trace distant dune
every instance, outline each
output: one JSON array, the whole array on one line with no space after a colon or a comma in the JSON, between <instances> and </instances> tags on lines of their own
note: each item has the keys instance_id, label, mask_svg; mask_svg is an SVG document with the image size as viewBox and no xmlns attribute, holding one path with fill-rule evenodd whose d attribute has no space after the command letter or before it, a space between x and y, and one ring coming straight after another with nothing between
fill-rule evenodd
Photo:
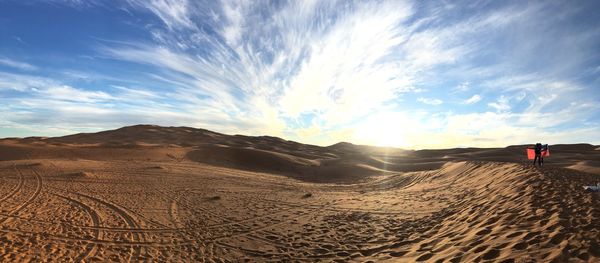
<instances>
[{"instance_id":1,"label":"distant dune","mask_svg":"<svg viewBox=\"0 0 600 263\"><path fill-rule=\"evenodd\" d=\"M222 262L239 261L262 262L367 262L600 262L600 193L583 191L583 186L600 182L600 147L588 144L550 145L551 153L543 167L534 167L525 156L526 144L499 148L464 148L417 151L339 143L325 147L303 144L268 136L227 135L196 128L137 125L108 131L51 138L10 138L0 140L0 262L131 262L146 261L169 262Z\"/></svg>"},{"instance_id":2,"label":"distant dune","mask_svg":"<svg viewBox=\"0 0 600 263\"><path fill-rule=\"evenodd\" d=\"M438 150L420 150L416 151L391 148L357 145L344 142L325 147L303 144L269 136L260 136L226 135L206 130L187 127L164 127L152 125L135 125L114 130L92 133L84 133L53 138L35 137L20 139L6 139L1 141L0 149L4 149L0 155L0 160L15 160L32 158L53 158L65 156L66 152L75 153L83 158L101 160L112 156L111 152L130 153L128 157L145 159L149 157L161 160L171 152L171 156L208 164L239 169L272 173L285 175L308 181L325 182L355 181L374 175L380 175L389 172L406 172L436 169L449 161L489 161L527 163L525 149L529 145L519 145L502 148L461 148ZM545 161L548 166L556 166L594 173L600 173L600 156L599 147L588 144L572 144L570 145L550 145L552 156Z\"/></svg>"}]
</instances>

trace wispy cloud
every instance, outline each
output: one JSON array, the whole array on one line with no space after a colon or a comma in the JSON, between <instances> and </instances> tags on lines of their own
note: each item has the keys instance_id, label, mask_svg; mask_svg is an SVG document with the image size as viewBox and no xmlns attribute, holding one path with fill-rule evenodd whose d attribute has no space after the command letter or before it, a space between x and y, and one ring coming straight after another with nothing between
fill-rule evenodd
<instances>
[{"instance_id":1,"label":"wispy cloud","mask_svg":"<svg viewBox=\"0 0 600 263\"><path fill-rule=\"evenodd\" d=\"M190 28L194 27L194 23L191 20L189 16L189 4L187 0L152 0L148 1L138 0L128 0L129 3L135 7L138 8L146 9L154 14L160 18L168 28L173 29L186 28Z\"/></svg>"},{"instance_id":2,"label":"wispy cloud","mask_svg":"<svg viewBox=\"0 0 600 263\"><path fill-rule=\"evenodd\" d=\"M439 105L443 103L443 101L439 99L431 98L425 98L421 97L416 100L425 104L432 105Z\"/></svg>"},{"instance_id":3,"label":"wispy cloud","mask_svg":"<svg viewBox=\"0 0 600 263\"><path fill-rule=\"evenodd\" d=\"M38 68L28 63L17 61L11 59L5 58L0 57L0 65L2 65L18 69L22 70L31 71L35 70Z\"/></svg>"},{"instance_id":4,"label":"wispy cloud","mask_svg":"<svg viewBox=\"0 0 600 263\"><path fill-rule=\"evenodd\" d=\"M34 88L33 91L41 93L44 97L57 100L75 101L84 102L97 102L113 98L108 94L101 91L87 91L79 89L74 88L67 85L63 85L61 86L53 86L40 90Z\"/></svg>"},{"instance_id":5,"label":"wispy cloud","mask_svg":"<svg viewBox=\"0 0 600 263\"><path fill-rule=\"evenodd\" d=\"M511 109L509 98L503 95L494 102L492 102L488 103L488 106L498 111L507 111Z\"/></svg>"},{"instance_id":6,"label":"wispy cloud","mask_svg":"<svg viewBox=\"0 0 600 263\"><path fill-rule=\"evenodd\" d=\"M20 43L20 44L27 45L28 45L25 41L21 40L23 39L17 36L16 36L11 37L16 41Z\"/></svg>"},{"instance_id":7,"label":"wispy cloud","mask_svg":"<svg viewBox=\"0 0 600 263\"><path fill-rule=\"evenodd\" d=\"M465 102L462 103L467 104L473 104L478 102L481 101L482 97L480 95L476 94L471 97L463 101Z\"/></svg>"},{"instance_id":8,"label":"wispy cloud","mask_svg":"<svg viewBox=\"0 0 600 263\"><path fill-rule=\"evenodd\" d=\"M464 92L469 90L470 83L468 82L463 82L461 83L453 89L453 91L458 92Z\"/></svg>"},{"instance_id":9,"label":"wispy cloud","mask_svg":"<svg viewBox=\"0 0 600 263\"><path fill-rule=\"evenodd\" d=\"M100 0L36 0L31 2L44 2L56 5L66 6L77 9L91 8L94 7L102 6L106 3Z\"/></svg>"},{"instance_id":10,"label":"wispy cloud","mask_svg":"<svg viewBox=\"0 0 600 263\"><path fill-rule=\"evenodd\" d=\"M57 85L57 82L53 80L47 78L21 74L9 73L0 72L0 91L5 90L14 90L24 92L32 88L40 88L48 86Z\"/></svg>"}]
</instances>

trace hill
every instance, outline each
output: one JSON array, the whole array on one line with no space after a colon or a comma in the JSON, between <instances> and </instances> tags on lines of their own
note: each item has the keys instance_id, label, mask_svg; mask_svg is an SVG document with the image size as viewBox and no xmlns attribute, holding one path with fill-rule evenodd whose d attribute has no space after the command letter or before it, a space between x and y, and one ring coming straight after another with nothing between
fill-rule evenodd
<instances>
[{"instance_id":1,"label":"hill","mask_svg":"<svg viewBox=\"0 0 600 263\"><path fill-rule=\"evenodd\" d=\"M5 139L0 141L0 160L9 160L34 158L67 158L72 155L87 159L101 160L125 155L131 159L184 160L243 170L280 174L307 181L322 182L350 182L359 181L372 176L403 172L420 171L440 168L447 161L485 161L527 163L524 152L527 145L518 145L501 148L462 148L431 150L408 150L352 144L344 142L325 147L300 143L270 136L227 135L203 129L187 127L164 127L153 125L134 125L113 130L91 133L83 133L59 137L37 137ZM600 151L595 150L599 147L588 144L550 145L552 156L545 161L547 165L573 169L600 174Z\"/></svg>"}]
</instances>

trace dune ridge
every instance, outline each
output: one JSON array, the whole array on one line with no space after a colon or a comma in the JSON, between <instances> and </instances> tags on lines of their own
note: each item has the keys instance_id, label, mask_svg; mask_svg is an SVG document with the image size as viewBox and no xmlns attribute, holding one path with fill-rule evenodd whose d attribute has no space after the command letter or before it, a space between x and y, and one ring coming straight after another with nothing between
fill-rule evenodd
<instances>
[{"instance_id":1,"label":"dune ridge","mask_svg":"<svg viewBox=\"0 0 600 263\"><path fill-rule=\"evenodd\" d=\"M0 140L0 160L13 160L33 158L66 158L65 149L81 158L101 160L113 156L129 155L132 159L150 157L160 161L165 155L177 159L185 159L212 165L285 175L308 181L325 182L354 181L361 180L368 176L397 172L423 171L437 168L449 161L496 161L520 163L527 163L524 152L528 145L516 145L503 148L463 148L432 150L409 150L359 145L343 142L325 147L303 144L270 136L226 135L202 129L186 127L164 127L153 125L134 125L113 130L94 133L86 133L50 138L45 137L15 138ZM552 154L547 164L576 170L600 174L600 152L596 151L599 147L588 144L567 144L550 145ZM336 176L342 173L347 176Z\"/></svg>"}]
</instances>

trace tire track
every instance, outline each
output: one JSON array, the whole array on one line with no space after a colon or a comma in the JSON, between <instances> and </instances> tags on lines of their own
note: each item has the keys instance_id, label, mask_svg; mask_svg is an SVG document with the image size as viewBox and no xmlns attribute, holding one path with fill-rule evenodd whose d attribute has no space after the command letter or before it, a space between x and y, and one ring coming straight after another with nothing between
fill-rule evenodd
<instances>
[{"instance_id":1,"label":"tire track","mask_svg":"<svg viewBox=\"0 0 600 263\"><path fill-rule=\"evenodd\" d=\"M184 243L188 244L192 244L190 239L190 235L184 232L188 230L196 230L197 229L186 228L181 220L179 216L179 201L177 196L173 197L167 193L166 193L161 189L154 188L153 190L157 193L161 195L164 199L170 202L167 209L169 220L175 227L179 231L173 231ZM177 241L179 244L181 241L171 238L171 241ZM199 251L199 247L195 247L197 253L202 253Z\"/></svg>"},{"instance_id":2,"label":"tire track","mask_svg":"<svg viewBox=\"0 0 600 263\"><path fill-rule=\"evenodd\" d=\"M151 219L152 218L147 218L141 214L130 210L129 213L135 215L135 217L142 219L149 223L150 223L160 227L155 229L164 229L168 230L172 228L170 228ZM82 187L89 190L88 184L92 183L97 184L102 184L108 182L104 179L94 180L90 180L89 178L84 181L79 181L78 184ZM135 182L119 182L120 185L131 184L138 184ZM110 173L114 173L114 170L104 170L100 169L96 171L100 171ZM58 180L54 179L53 181L57 181L74 182L70 179L62 180ZM57 172L60 172L60 170L54 163L50 163L53 165ZM63 190L55 187L51 187L60 190ZM124 208L124 210L129 210L129 209ZM144 175L142 174L135 174L138 175ZM128 161L124 163L129 163Z\"/></svg>"},{"instance_id":3,"label":"tire track","mask_svg":"<svg viewBox=\"0 0 600 263\"><path fill-rule=\"evenodd\" d=\"M185 227L179 215L178 197L170 198L171 197L165 195L165 197L171 201L168 211L170 220L174 225L177 228L184 229ZM182 239L184 243L191 243L190 236L186 233L185 232L180 230L176 232L177 236ZM195 245L194 249L197 253L201 253L200 251L200 247L196 246ZM164 195L160 190L156 191Z\"/></svg>"},{"instance_id":4,"label":"tire track","mask_svg":"<svg viewBox=\"0 0 600 263\"><path fill-rule=\"evenodd\" d=\"M123 246L156 247L171 247L186 246L193 245L195 242L179 242L175 244L170 242L155 242L121 241L101 239L89 239L52 234L46 234L48 239L59 242L80 242L90 244L90 243L106 245L111 246ZM0 232L4 233L8 233L21 235L25 237L29 237L33 234L38 234L39 232L26 231L22 230L14 229L0 229Z\"/></svg>"},{"instance_id":5,"label":"tire track","mask_svg":"<svg viewBox=\"0 0 600 263\"><path fill-rule=\"evenodd\" d=\"M36 188L34 192L28 199L12 210L7 213L10 215L15 215L17 214L28 206L40 195L42 188L42 179L40 175L36 172L33 170L36 181ZM4 223L5 222L12 217L5 217L7 218L0 219L0 224ZM21 171L15 166L15 168L20 175L21 176L23 176Z\"/></svg>"},{"instance_id":6,"label":"tire track","mask_svg":"<svg viewBox=\"0 0 600 263\"><path fill-rule=\"evenodd\" d=\"M88 195L76 192L71 192L77 195L81 196L99 203L109 208L118 214L126 223L130 228L135 229L141 228L134 218L122 208L115 204L109 202L105 200ZM128 261L130 262L139 260L141 252L141 246L137 245L132 245L132 253ZM143 232L132 232L132 237L133 241L141 242L145 241L145 236Z\"/></svg>"},{"instance_id":7,"label":"tire track","mask_svg":"<svg viewBox=\"0 0 600 263\"><path fill-rule=\"evenodd\" d=\"M98 214L94 209L87 205L79 201L69 197L54 193L50 193L53 195L66 200L79 206L85 210L92 220L94 227L100 227L101 220ZM97 247L95 243L89 243L81 254L75 258L75 262L84 262L90 255L94 255L97 251ZM94 230L95 239L102 239L104 234L98 229Z\"/></svg>"},{"instance_id":8,"label":"tire track","mask_svg":"<svg viewBox=\"0 0 600 263\"><path fill-rule=\"evenodd\" d=\"M17 215L11 215L3 213L0 213L0 216L10 217L14 220L18 220L43 224L50 225L66 225L72 227L90 230L97 230L107 232L145 232L150 233L173 232L185 230L196 230L193 228L141 228L135 229L127 228L109 227L101 226L79 225L71 223L71 221L64 220L50 221L41 220L33 218L19 216Z\"/></svg>"},{"instance_id":9,"label":"tire track","mask_svg":"<svg viewBox=\"0 0 600 263\"><path fill-rule=\"evenodd\" d=\"M10 198L19 192L22 188L24 183L24 179L23 175L19 172L17 171L16 164L13 164L13 168L15 172L19 175L19 181L16 187L8 194L0 199L0 203L1 203Z\"/></svg>"},{"instance_id":10,"label":"tire track","mask_svg":"<svg viewBox=\"0 0 600 263\"><path fill-rule=\"evenodd\" d=\"M139 225L135 219L123 208L117 205L103 199L95 197L85 194L73 191L61 189L56 187L51 188L63 191L91 200L104 206L115 212L118 216L122 218L129 228L133 230L138 230L140 229ZM141 254L141 246L138 245L139 242L143 243L145 236L144 232L132 231L131 236L134 242L131 242L131 251L130 258L127 260L130 262L134 261L138 261Z\"/></svg>"}]
</instances>

